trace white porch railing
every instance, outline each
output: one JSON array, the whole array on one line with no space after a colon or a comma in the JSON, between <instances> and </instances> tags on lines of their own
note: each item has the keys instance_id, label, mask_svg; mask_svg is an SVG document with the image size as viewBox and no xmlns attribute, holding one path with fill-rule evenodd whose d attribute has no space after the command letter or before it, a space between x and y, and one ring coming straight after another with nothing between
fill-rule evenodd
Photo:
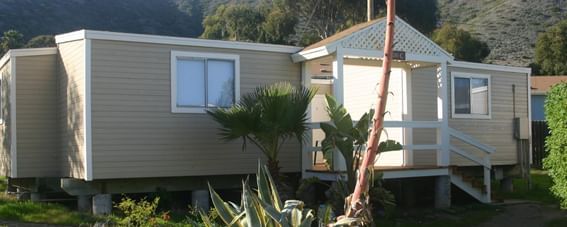
<instances>
[{"instance_id":1,"label":"white porch railing","mask_svg":"<svg viewBox=\"0 0 567 227\"><path fill-rule=\"evenodd\" d=\"M451 182L483 202L490 202L491 183L491 154L495 152L495 148L487 145L472 137L452 128L448 128L448 132L450 136L477 148L485 153L484 157L478 157L467 151L454 145L449 141L447 145L439 144L417 144L409 143L403 144L403 149L412 151L427 150L438 150L437 155L449 155L451 154L442 152L442 147L448 147L449 151L475 163L483 167L483 178L484 190L478 191L474 191L471 185L466 184L461 178L455 176L451 177ZM384 121L384 128L428 128L442 130L442 122L438 121ZM320 141L314 146L312 140L313 138L312 133L309 137L309 146L304 147L304 155L309 156L302 159L308 162L303 164L304 172L309 167L313 168L317 164L323 165L325 163L317 163L316 159L317 155L322 149L319 145ZM310 126L312 130L320 130L320 122L312 122ZM337 160L343 160L337 152L333 157L333 163Z\"/></svg>"},{"instance_id":2,"label":"white porch railing","mask_svg":"<svg viewBox=\"0 0 567 227\"><path fill-rule=\"evenodd\" d=\"M384 121L384 128L422 128L441 129L441 122L437 121ZM440 144L415 144L407 142L403 144L403 149L406 150L416 151L423 150L440 150L441 146ZM310 154L312 152L318 152L322 150L322 146L319 146L321 141L317 141L315 146L309 146L303 149ZM320 124L325 122L312 122L309 127L313 130L320 130ZM315 166L316 162L315 157L318 155L315 154L312 160L311 160ZM311 140L313 136L309 136L309 144L314 144ZM336 158L334 154L333 160L339 160L343 157L337 157ZM353 121L353 124L356 124L356 121ZM438 156L442 154L438 152ZM336 155L341 155L337 153Z\"/></svg>"},{"instance_id":3,"label":"white porch railing","mask_svg":"<svg viewBox=\"0 0 567 227\"><path fill-rule=\"evenodd\" d=\"M491 167L492 169L491 160L491 154L495 152L495 148L482 143L476 139L461 132L452 128L449 128L449 135L477 148L485 153L484 158L475 157L471 153L452 145L449 145L450 151L463 157L473 162L483 166L483 179L484 189L485 193L481 193L476 197L483 202L487 203L491 203ZM467 185L463 185L459 182L460 178L456 178L453 182L464 190L466 191L471 190L468 188L463 188ZM470 193L468 194L474 195Z\"/></svg>"}]
</instances>

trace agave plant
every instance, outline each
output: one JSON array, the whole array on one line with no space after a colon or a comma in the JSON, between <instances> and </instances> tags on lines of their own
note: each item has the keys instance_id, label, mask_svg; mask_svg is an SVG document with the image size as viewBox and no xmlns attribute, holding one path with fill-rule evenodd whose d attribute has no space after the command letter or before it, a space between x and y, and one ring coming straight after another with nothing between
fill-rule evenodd
<instances>
[{"instance_id":1,"label":"agave plant","mask_svg":"<svg viewBox=\"0 0 567 227\"><path fill-rule=\"evenodd\" d=\"M254 190L248 185L248 179L243 182L243 191L240 205L230 202L225 202L209 184L210 193L213 205L216 209L223 224L227 226L244 227L264 226L269 227L310 227L315 218L313 211L309 209L304 208L304 202L297 200L288 200L282 203L276 187L272 178L266 166L259 165L256 177L258 188ZM201 215L206 227L214 227L215 225L205 214Z\"/></svg>"}]
</instances>

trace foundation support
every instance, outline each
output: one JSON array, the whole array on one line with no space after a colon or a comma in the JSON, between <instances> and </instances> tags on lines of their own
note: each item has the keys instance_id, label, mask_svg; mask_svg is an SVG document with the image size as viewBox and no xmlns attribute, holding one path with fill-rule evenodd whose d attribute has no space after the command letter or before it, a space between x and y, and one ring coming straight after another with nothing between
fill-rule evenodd
<instances>
[{"instance_id":1,"label":"foundation support","mask_svg":"<svg viewBox=\"0 0 567 227\"><path fill-rule=\"evenodd\" d=\"M93 196L92 201L92 211L94 215L103 215L110 214L112 210L112 199L111 194L98 194Z\"/></svg>"},{"instance_id":2,"label":"foundation support","mask_svg":"<svg viewBox=\"0 0 567 227\"><path fill-rule=\"evenodd\" d=\"M202 209L203 211L207 211L210 209L209 196L209 191L207 190L196 190L192 191L192 207Z\"/></svg>"},{"instance_id":3,"label":"foundation support","mask_svg":"<svg viewBox=\"0 0 567 227\"><path fill-rule=\"evenodd\" d=\"M500 189L504 192L512 192L514 191L513 182L513 178L508 176L503 178L500 181Z\"/></svg>"},{"instance_id":4,"label":"foundation support","mask_svg":"<svg viewBox=\"0 0 567 227\"><path fill-rule=\"evenodd\" d=\"M78 195L77 198L77 207L78 211L88 213L92 212L91 211L92 205L91 200L91 196L89 195Z\"/></svg>"},{"instance_id":5,"label":"foundation support","mask_svg":"<svg viewBox=\"0 0 567 227\"><path fill-rule=\"evenodd\" d=\"M451 186L450 177L448 176L437 176L435 182L435 208L449 208L451 205Z\"/></svg>"},{"instance_id":6,"label":"foundation support","mask_svg":"<svg viewBox=\"0 0 567 227\"><path fill-rule=\"evenodd\" d=\"M39 202L41 198L41 194L38 192L31 192L30 195L30 200L33 202Z\"/></svg>"}]
</instances>

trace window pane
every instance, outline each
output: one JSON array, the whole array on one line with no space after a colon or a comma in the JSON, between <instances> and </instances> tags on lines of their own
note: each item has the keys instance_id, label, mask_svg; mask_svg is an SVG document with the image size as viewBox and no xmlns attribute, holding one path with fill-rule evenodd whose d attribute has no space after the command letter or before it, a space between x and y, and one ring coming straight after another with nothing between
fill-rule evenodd
<instances>
[{"instance_id":1,"label":"window pane","mask_svg":"<svg viewBox=\"0 0 567 227\"><path fill-rule=\"evenodd\" d=\"M472 102L471 110L471 114L477 114L488 115L488 107L489 103L488 96L488 79L486 78L472 78L471 81L472 90L471 95L471 104Z\"/></svg>"},{"instance_id":2,"label":"window pane","mask_svg":"<svg viewBox=\"0 0 567 227\"><path fill-rule=\"evenodd\" d=\"M185 106L204 107L205 103L205 75L204 60L200 59L185 59L177 61L177 106Z\"/></svg>"},{"instance_id":3,"label":"window pane","mask_svg":"<svg viewBox=\"0 0 567 227\"><path fill-rule=\"evenodd\" d=\"M208 69L207 86L207 107L230 107L234 102L234 61L218 60L208 60L207 71Z\"/></svg>"},{"instance_id":4,"label":"window pane","mask_svg":"<svg viewBox=\"0 0 567 227\"><path fill-rule=\"evenodd\" d=\"M468 78L461 78L455 77L454 80L454 92L455 96L454 99L455 99L454 103L455 107L454 107L456 115L457 114L470 114L471 109L470 108L470 83Z\"/></svg>"}]
</instances>

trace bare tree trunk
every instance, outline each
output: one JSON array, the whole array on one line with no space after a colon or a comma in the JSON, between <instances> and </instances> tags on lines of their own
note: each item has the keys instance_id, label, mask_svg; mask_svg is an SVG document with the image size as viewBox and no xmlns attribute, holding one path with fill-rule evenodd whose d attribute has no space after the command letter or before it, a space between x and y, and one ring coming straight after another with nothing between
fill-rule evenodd
<instances>
[{"instance_id":1,"label":"bare tree trunk","mask_svg":"<svg viewBox=\"0 0 567 227\"><path fill-rule=\"evenodd\" d=\"M395 0L387 0L387 19L384 49L384 54L382 75L379 81L378 96L376 104L376 110L373 117L373 126L368 140L366 153L359 169L359 175L355 189L350 200L350 206L345 213L349 217L354 217L360 210L364 208L364 204L360 200L362 193L368 192L369 175L369 171L373 171L371 167L374 165L378 144L383 127L384 116L388 93L388 87L391 69L393 49L395 10Z\"/></svg>"}]
</instances>

